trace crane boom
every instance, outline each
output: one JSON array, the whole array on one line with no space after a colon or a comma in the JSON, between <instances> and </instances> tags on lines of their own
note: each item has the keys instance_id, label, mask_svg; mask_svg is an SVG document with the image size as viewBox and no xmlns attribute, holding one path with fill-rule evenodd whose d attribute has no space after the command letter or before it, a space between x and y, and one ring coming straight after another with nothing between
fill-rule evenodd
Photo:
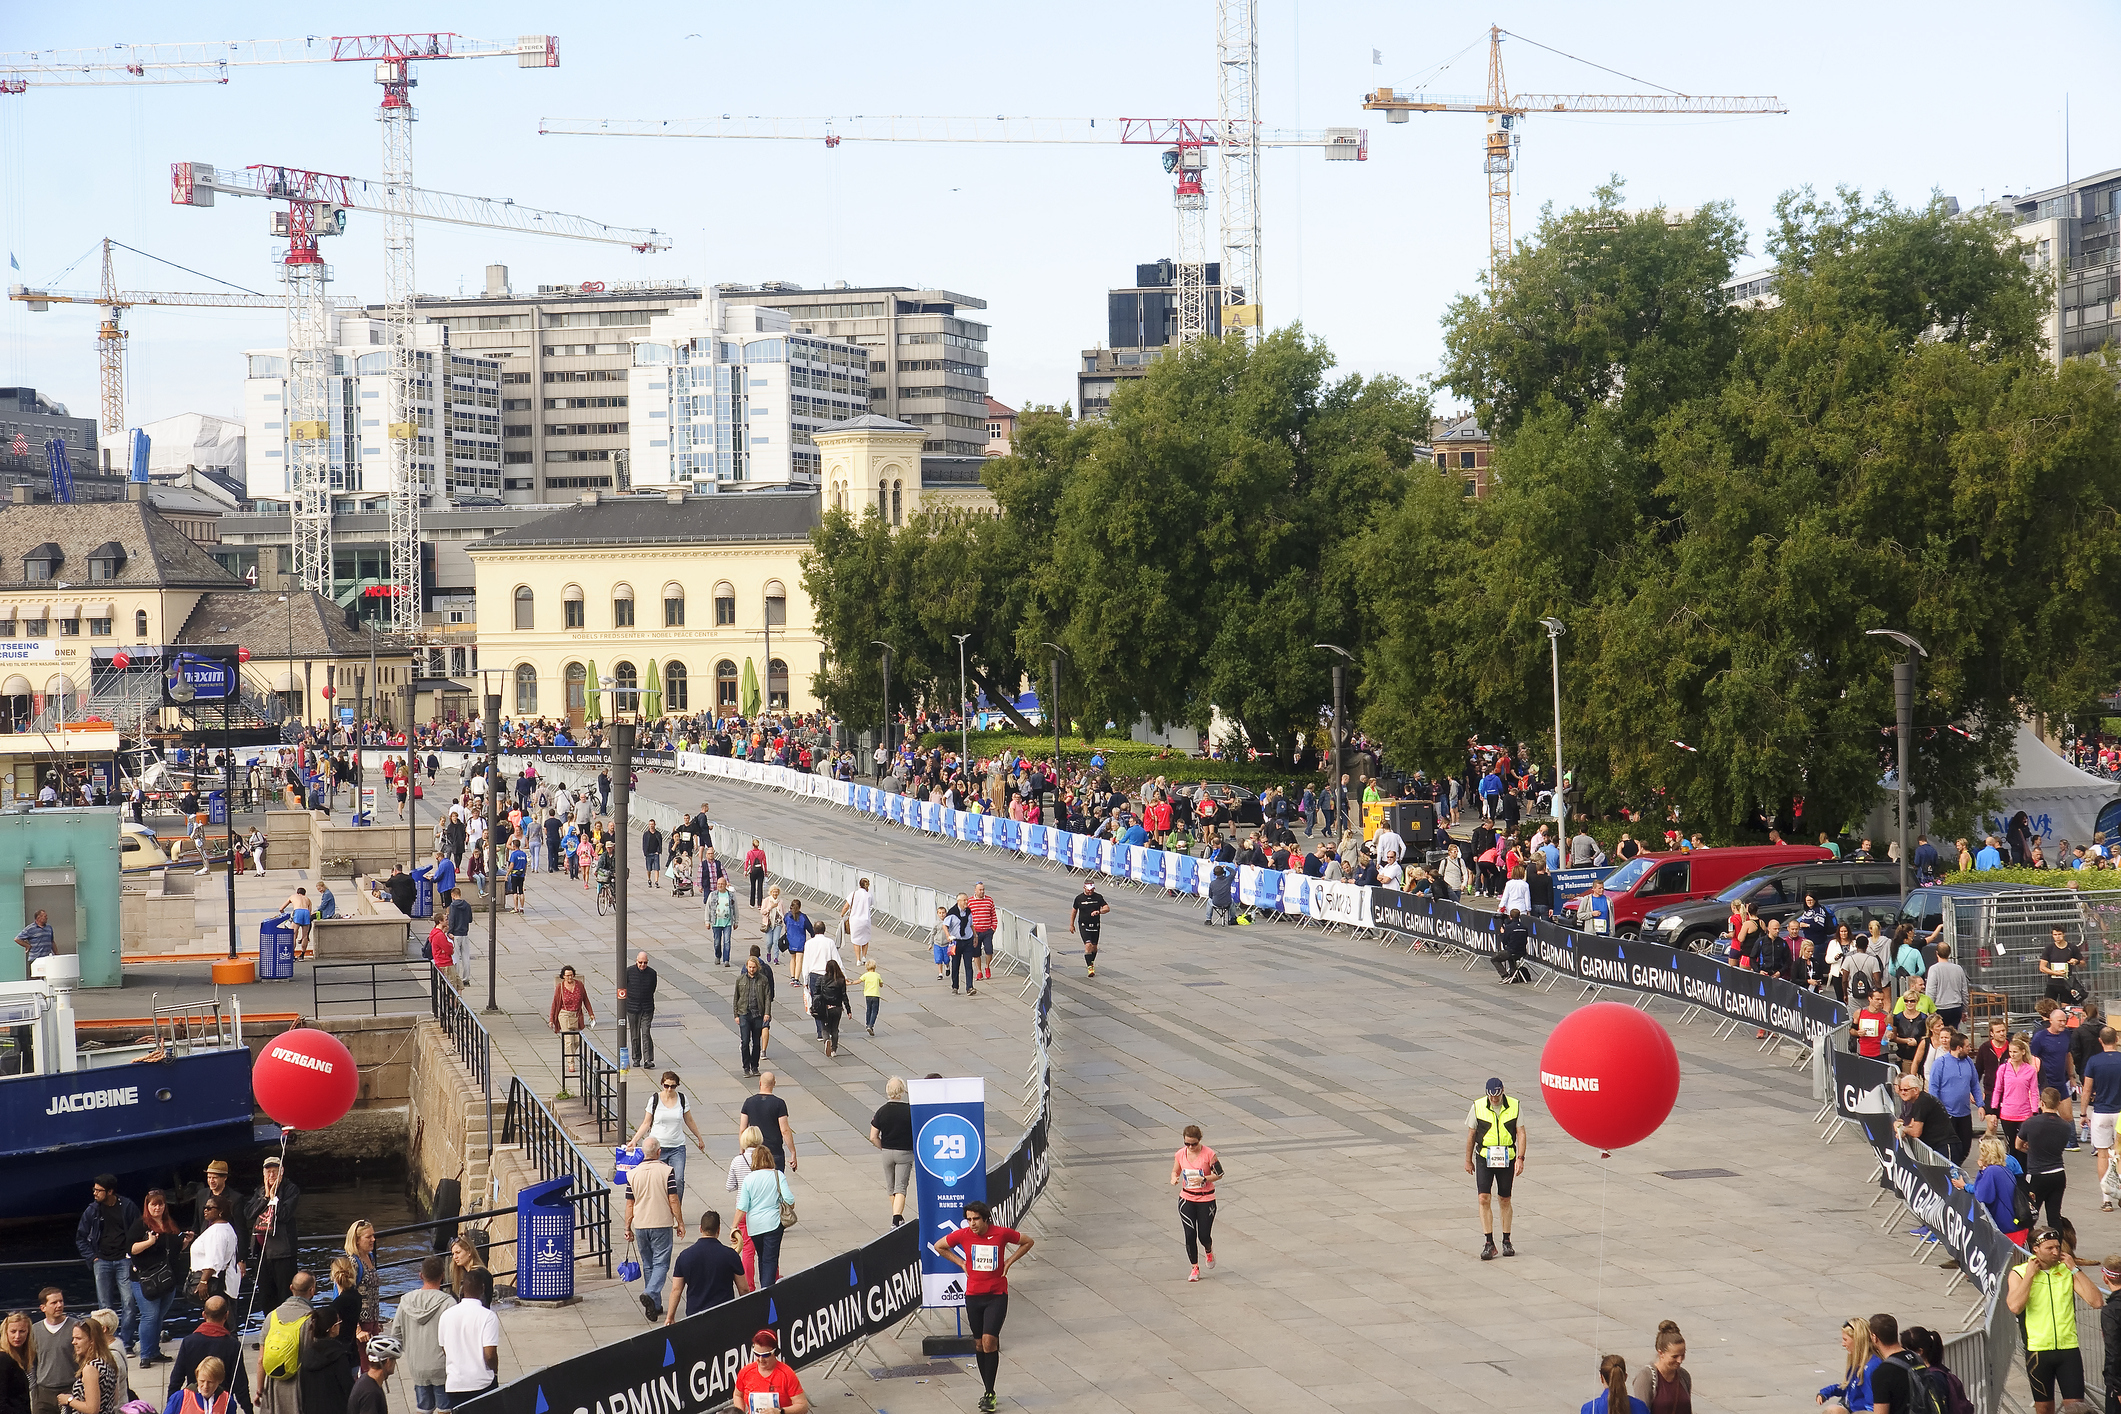
<instances>
[{"instance_id":1,"label":"crane boom","mask_svg":"<svg viewBox=\"0 0 2121 1414\"><path fill-rule=\"evenodd\" d=\"M694 119L542 118L538 131L544 135L609 137L815 141L835 145L848 141L883 141L921 143L1001 143L1067 145L1132 144L1166 146L1184 142L1217 147L1222 141L1218 118L1108 118L873 115L785 117L725 115ZM1367 131L1357 129L1262 130L1258 146L1336 149L1356 161L1367 159Z\"/></svg>"},{"instance_id":2,"label":"crane boom","mask_svg":"<svg viewBox=\"0 0 2121 1414\"><path fill-rule=\"evenodd\" d=\"M504 41L475 39L447 32L411 34L128 44L100 47L0 53L1 92L19 93L28 87L227 82L229 68L339 62L440 60L497 57L517 57L519 67L558 67L556 36L527 35Z\"/></svg>"},{"instance_id":3,"label":"crane boom","mask_svg":"<svg viewBox=\"0 0 2121 1414\"><path fill-rule=\"evenodd\" d=\"M616 227L584 217L522 206L512 201L413 188L408 190L411 216L420 220L629 246L640 253L669 250L671 239L654 230ZM240 169L218 169L207 163L172 163L171 188L173 205L211 206L215 195L252 196L284 201L296 196L293 169L266 164ZM303 173L319 183L312 198L345 210L389 215L398 188L360 178Z\"/></svg>"}]
</instances>

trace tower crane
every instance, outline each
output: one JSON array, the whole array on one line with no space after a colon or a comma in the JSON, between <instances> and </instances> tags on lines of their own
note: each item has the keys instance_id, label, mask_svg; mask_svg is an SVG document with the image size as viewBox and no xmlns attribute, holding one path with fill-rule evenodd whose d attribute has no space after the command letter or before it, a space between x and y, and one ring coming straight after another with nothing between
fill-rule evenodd
<instances>
[{"instance_id":1,"label":"tower crane","mask_svg":"<svg viewBox=\"0 0 2121 1414\"><path fill-rule=\"evenodd\" d=\"M1489 279L1491 298L1500 294L1503 284L1502 269L1512 248L1511 180L1526 115L1535 112L1629 114L1780 114L1789 111L1774 96L1691 95L1669 90L1659 94L1510 94L1504 76L1501 45L1510 32L1490 26L1487 92L1484 97L1398 93L1382 87L1364 96L1364 109L1386 112L1388 123L1405 123L1412 112L1475 112L1487 115L1482 164L1488 181L1489 231Z\"/></svg>"},{"instance_id":2,"label":"tower crane","mask_svg":"<svg viewBox=\"0 0 2121 1414\"><path fill-rule=\"evenodd\" d=\"M128 334L120 325L124 311L136 306L284 309L284 296L232 289L226 291L184 292L127 290L118 288L114 273L113 250L132 248L107 238L102 241L102 278L99 292L33 289L19 283L9 287L9 299L25 303L32 312L43 312L53 304L99 305L107 311L97 330L101 399L100 429L106 439L120 435L126 422L126 354ZM357 307L357 301L338 301L343 308Z\"/></svg>"},{"instance_id":3,"label":"tower crane","mask_svg":"<svg viewBox=\"0 0 2121 1414\"><path fill-rule=\"evenodd\" d=\"M1221 155L1242 144L1251 152L1268 148L1318 148L1332 161L1366 161L1368 133L1360 128L1341 128L1307 131L1260 130L1248 120L1233 128L1216 118L1082 118L877 115L863 116L769 117L723 115L702 120L541 118L540 134L570 136L823 142L829 149L851 142L1089 145L1118 144L1159 147L1164 170L1174 176L1174 207L1177 220L1176 299L1180 342L1203 336L1208 329L1206 153L1211 148ZM1223 324L1227 327L1259 328L1256 174L1247 155L1236 168L1224 162ZM1233 212L1233 187L1244 187L1245 211Z\"/></svg>"},{"instance_id":4,"label":"tower crane","mask_svg":"<svg viewBox=\"0 0 2121 1414\"><path fill-rule=\"evenodd\" d=\"M524 35L512 40L480 40L445 31L194 43L129 44L93 49L0 54L0 92L21 93L27 88L63 84L192 81L226 82L231 68L328 63L368 63L382 94L377 114L382 138L385 290L380 320L390 361L385 422L394 431L386 443L390 474L390 630L408 635L418 630L419 515L422 497L430 488L413 456L414 440L397 432L409 428L414 359L412 329L415 320L414 217L406 195L413 187L411 125L417 117L411 102L415 65L431 61L514 57L520 69L558 67L556 36Z\"/></svg>"},{"instance_id":5,"label":"tower crane","mask_svg":"<svg viewBox=\"0 0 2121 1414\"><path fill-rule=\"evenodd\" d=\"M171 167L171 202L178 205L213 206L218 195L265 198L285 205L273 214L272 233L289 241L282 267L288 316L288 384L283 418L288 442L294 575L302 589L329 594L333 576L330 536L330 327L325 292L331 273L317 249L320 237L341 235L352 212L405 213L409 218L622 245L644 252L667 249L670 241L655 231L618 228L581 217L523 207L510 202L416 189L269 164L228 171L204 163L178 162ZM395 606L392 622L417 624L417 489L408 498L403 481L390 486L392 506L410 500L413 541L412 575L402 580L396 575L399 523L394 515L392 598L412 601ZM398 409L405 420L388 428L389 441L411 448L418 434L408 401ZM413 474L409 457L396 462L408 482Z\"/></svg>"}]
</instances>

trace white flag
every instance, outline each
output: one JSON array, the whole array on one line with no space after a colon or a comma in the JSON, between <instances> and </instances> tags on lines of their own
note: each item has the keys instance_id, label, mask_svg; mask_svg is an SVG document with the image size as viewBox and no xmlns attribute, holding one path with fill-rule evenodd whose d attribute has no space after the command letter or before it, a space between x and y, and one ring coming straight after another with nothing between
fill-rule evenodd
<instances>
[{"instance_id":1,"label":"white flag","mask_svg":"<svg viewBox=\"0 0 2121 1414\"><path fill-rule=\"evenodd\" d=\"M1382 65L1381 49L1372 48L1373 60L1372 58L1373 65Z\"/></svg>"}]
</instances>

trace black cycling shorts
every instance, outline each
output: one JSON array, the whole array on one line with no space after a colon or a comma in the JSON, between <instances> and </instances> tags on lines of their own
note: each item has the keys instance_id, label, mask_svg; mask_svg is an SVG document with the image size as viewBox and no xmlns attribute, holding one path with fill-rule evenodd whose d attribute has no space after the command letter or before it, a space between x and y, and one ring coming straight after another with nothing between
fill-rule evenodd
<instances>
[{"instance_id":1,"label":"black cycling shorts","mask_svg":"<svg viewBox=\"0 0 2121 1414\"><path fill-rule=\"evenodd\" d=\"M992 1335L998 1338L1006 1319L1009 1299L1006 1293L987 1295L967 1295L965 1299L965 1320L974 1336Z\"/></svg>"},{"instance_id":2,"label":"black cycling shorts","mask_svg":"<svg viewBox=\"0 0 2121 1414\"><path fill-rule=\"evenodd\" d=\"M1489 1167L1476 1157L1476 1180L1478 1194L1489 1194L1491 1187L1501 1198L1510 1198L1515 1174L1514 1162L1509 1166L1499 1169Z\"/></svg>"},{"instance_id":3,"label":"black cycling shorts","mask_svg":"<svg viewBox=\"0 0 2121 1414\"><path fill-rule=\"evenodd\" d=\"M1099 930L1093 929L1083 929L1081 933L1083 944L1086 951L1095 951L1099 944Z\"/></svg>"},{"instance_id":4,"label":"black cycling shorts","mask_svg":"<svg viewBox=\"0 0 2121 1414\"><path fill-rule=\"evenodd\" d=\"M2075 1348L2028 1353L2027 1369L2033 1402L2037 1404L2052 1404L2055 1400L2055 1387L2059 1385L2063 1399L2080 1400L2084 1397L2085 1380L2081 1350Z\"/></svg>"}]
</instances>

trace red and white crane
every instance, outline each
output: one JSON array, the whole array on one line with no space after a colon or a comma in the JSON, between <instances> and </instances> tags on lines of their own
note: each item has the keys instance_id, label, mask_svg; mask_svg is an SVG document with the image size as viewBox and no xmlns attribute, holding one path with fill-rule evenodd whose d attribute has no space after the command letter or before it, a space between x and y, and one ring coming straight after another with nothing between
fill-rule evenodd
<instances>
[{"instance_id":1,"label":"red and white crane","mask_svg":"<svg viewBox=\"0 0 2121 1414\"><path fill-rule=\"evenodd\" d=\"M129 44L104 48L0 53L0 93L22 93L33 87L228 81L230 69L324 63L366 63L382 92L378 115L382 138L385 290L380 318L390 359L386 414L392 493L389 501L390 629L407 634L418 631L419 513L431 486L427 466L416 461L410 427L415 287L412 141L414 65L433 61L513 57L521 69L558 67L556 36L527 35L511 40L480 40L445 31L230 41Z\"/></svg>"},{"instance_id":2,"label":"red and white crane","mask_svg":"<svg viewBox=\"0 0 2121 1414\"><path fill-rule=\"evenodd\" d=\"M178 205L213 206L218 195L266 198L284 206L273 214L273 235L288 239L283 265L288 317L288 379L284 412L292 519L294 574L303 589L329 594L332 589L329 378L332 346L326 288L332 273L318 250L319 238L344 234L349 213L360 212L622 245L643 252L667 250L670 241L654 231L619 228L586 218L524 207L508 201L437 192L274 165L231 170L182 161L171 166L171 202ZM407 620L417 629L417 493L405 495L412 471L410 455L394 459L403 479L391 485L393 569L401 528L413 535L413 578L402 580L393 572L391 597L414 601L394 608L393 624ZM388 443L412 449L419 435L408 397L391 413L402 420L388 428ZM402 503L409 504L408 527L401 526L394 511ZM404 366L408 380L414 365L414 351L406 344ZM447 385L446 377L435 378L437 390Z\"/></svg>"},{"instance_id":3,"label":"red and white crane","mask_svg":"<svg viewBox=\"0 0 2121 1414\"><path fill-rule=\"evenodd\" d=\"M1259 130L1249 119L1233 128L1218 118L1094 118L874 115L791 117L721 115L700 120L541 118L540 134L595 137L811 141L835 148L847 142L954 144L1135 145L1161 148L1163 168L1173 175L1177 231L1176 298L1180 342L1202 336L1209 328L1206 160L1209 148L1225 157L1221 323L1226 328L1259 328L1256 150L1271 148L1318 148L1328 160L1366 161L1368 132L1353 127L1306 131ZM1226 156L1242 144L1247 152L1233 163Z\"/></svg>"}]
</instances>

